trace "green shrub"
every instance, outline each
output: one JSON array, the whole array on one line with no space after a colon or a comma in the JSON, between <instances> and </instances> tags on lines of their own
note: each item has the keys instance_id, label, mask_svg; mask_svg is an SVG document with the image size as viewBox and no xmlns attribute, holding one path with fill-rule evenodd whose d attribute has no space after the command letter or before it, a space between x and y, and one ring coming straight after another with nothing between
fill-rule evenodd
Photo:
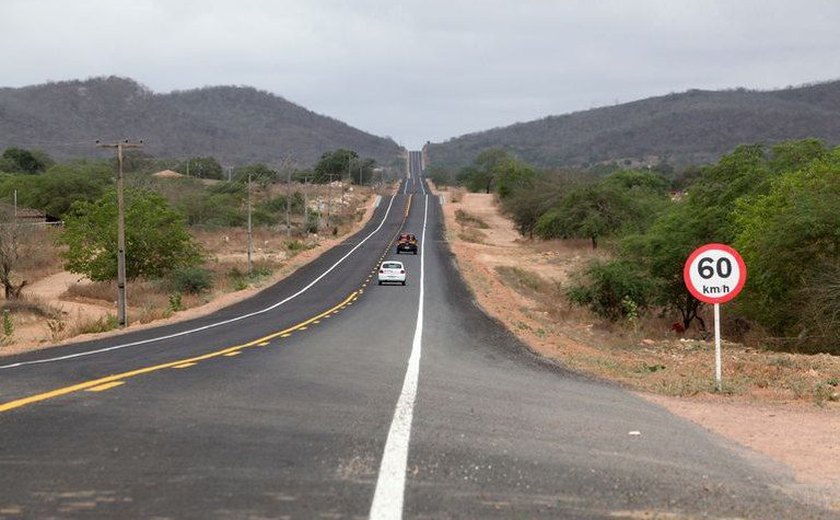
<instances>
[{"instance_id":1,"label":"green shrub","mask_svg":"<svg viewBox=\"0 0 840 520\"><path fill-rule=\"evenodd\" d=\"M182 294L179 292L174 292L169 297L169 310L172 312L177 312L183 310Z\"/></svg>"},{"instance_id":2,"label":"green shrub","mask_svg":"<svg viewBox=\"0 0 840 520\"><path fill-rule=\"evenodd\" d=\"M77 333L79 334L98 333L105 332L116 329L119 325L116 315L109 314L94 321L92 321L81 324L78 328Z\"/></svg>"},{"instance_id":3,"label":"green shrub","mask_svg":"<svg viewBox=\"0 0 840 520\"><path fill-rule=\"evenodd\" d=\"M629 318L636 319L640 310L648 306L653 289L653 283L630 262L614 261L606 263L597 262L592 264L585 270L583 278L567 290L567 296L573 304L585 307L600 317L612 321Z\"/></svg>"},{"instance_id":4,"label":"green shrub","mask_svg":"<svg viewBox=\"0 0 840 520\"><path fill-rule=\"evenodd\" d=\"M8 309L3 309L3 335L6 340L10 340L14 333L14 324L11 318L10 313Z\"/></svg>"},{"instance_id":5,"label":"green shrub","mask_svg":"<svg viewBox=\"0 0 840 520\"><path fill-rule=\"evenodd\" d=\"M199 267L186 267L175 270L169 276L171 289L176 293L197 294L212 289L213 283L211 273L206 269Z\"/></svg>"},{"instance_id":6,"label":"green shrub","mask_svg":"<svg viewBox=\"0 0 840 520\"><path fill-rule=\"evenodd\" d=\"M288 251L296 253L306 249L306 247L304 243L298 240L286 241L285 245Z\"/></svg>"}]
</instances>

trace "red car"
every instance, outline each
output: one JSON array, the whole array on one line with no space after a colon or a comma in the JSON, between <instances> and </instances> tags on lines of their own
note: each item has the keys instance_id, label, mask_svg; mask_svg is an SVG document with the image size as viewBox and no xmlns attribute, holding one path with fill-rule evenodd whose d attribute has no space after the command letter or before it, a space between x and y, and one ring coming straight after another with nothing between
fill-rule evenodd
<instances>
[{"instance_id":1,"label":"red car","mask_svg":"<svg viewBox=\"0 0 840 520\"><path fill-rule=\"evenodd\" d=\"M397 254L404 252L410 252L416 255L417 253L417 241L416 236L412 233L401 233L398 240L397 244L396 249Z\"/></svg>"}]
</instances>

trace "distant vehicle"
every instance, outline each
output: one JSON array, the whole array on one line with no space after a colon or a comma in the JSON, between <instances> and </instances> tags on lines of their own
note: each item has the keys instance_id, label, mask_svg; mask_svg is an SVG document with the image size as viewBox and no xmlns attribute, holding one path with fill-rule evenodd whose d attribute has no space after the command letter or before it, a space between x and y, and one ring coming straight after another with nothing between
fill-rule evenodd
<instances>
[{"instance_id":1,"label":"distant vehicle","mask_svg":"<svg viewBox=\"0 0 840 520\"><path fill-rule=\"evenodd\" d=\"M378 274L378 284L381 285L386 282L395 282L400 283L405 286L407 277L405 268L402 262L396 261L386 261L381 264Z\"/></svg>"},{"instance_id":2,"label":"distant vehicle","mask_svg":"<svg viewBox=\"0 0 840 520\"><path fill-rule=\"evenodd\" d=\"M411 252L416 255L417 253L417 240L415 234L411 233L401 233L399 237L396 249L397 254L404 252Z\"/></svg>"}]
</instances>

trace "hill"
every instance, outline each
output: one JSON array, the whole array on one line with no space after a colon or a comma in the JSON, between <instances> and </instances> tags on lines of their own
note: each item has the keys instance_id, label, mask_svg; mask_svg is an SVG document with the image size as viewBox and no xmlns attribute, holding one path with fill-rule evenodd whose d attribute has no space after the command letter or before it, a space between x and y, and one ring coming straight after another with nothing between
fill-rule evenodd
<instances>
[{"instance_id":1,"label":"hill","mask_svg":"<svg viewBox=\"0 0 840 520\"><path fill-rule=\"evenodd\" d=\"M617 105L557 116L466 135L428 146L429 161L434 164L457 166L469 163L484 149L498 147L514 152L524 160L540 166L576 166L623 160L645 164L664 162L674 165L710 163L740 144L767 143L810 137L820 138L830 145L840 144L840 81L819 84L773 91L750 91L743 89L720 91L693 90Z\"/></svg>"},{"instance_id":2,"label":"hill","mask_svg":"<svg viewBox=\"0 0 840 520\"><path fill-rule=\"evenodd\" d=\"M213 155L222 165L233 166L257 162L277 165L286 153L301 165L313 165L323 152L343 147L356 150L362 157L372 157L383 164L391 164L401 149L394 141L366 133L334 119L317 114L273 94L248 87L219 86L162 94L155 93L132 80L113 76L82 81L58 82L20 88L0 88L0 149L12 146L41 149L58 159L103 155L101 150L94 147L95 140L114 141L124 138L143 139L147 153L159 158L175 158Z\"/></svg>"}]
</instances>

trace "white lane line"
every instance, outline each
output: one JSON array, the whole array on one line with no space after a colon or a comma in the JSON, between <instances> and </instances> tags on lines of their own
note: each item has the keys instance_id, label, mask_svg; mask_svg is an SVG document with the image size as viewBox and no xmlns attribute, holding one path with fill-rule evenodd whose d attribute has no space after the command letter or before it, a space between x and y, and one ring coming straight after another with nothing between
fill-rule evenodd
<instances>
[{"instance_id":1,"label":"white lane line","mask_svg":"<svg viewBox=\"0 0 840 520\"><path fill-rule=\"evenodd\" d=\"M396 407L386 442L369 517L372 520L396 520L402 518L405 488L407 460L411 433L411 428L418 384L422 341L424 302L424 253L428 206L428 197L425 197L424 216L421 239L419 307L412 348L402 389Z\"/></svg>"},{"instance_id":2,"label":"white lane line","mask_svg":"<svg viewBox=\"0 0 840 520\"><path fill-rule=\"evenodd\" d=\"M113 346L105 348L68 355L25 362L21 362L0 366L0 370L14 368L31 365L42 364L70 359L108 352L188 335L239 321L271 311L304 293L331 272L381 229L387 219L394 201L394 197L392 197L381 222L375 229L335 263L302 289L290 296L263 309L226 320L181 332Z\"/></svg>"}]
</instances>

